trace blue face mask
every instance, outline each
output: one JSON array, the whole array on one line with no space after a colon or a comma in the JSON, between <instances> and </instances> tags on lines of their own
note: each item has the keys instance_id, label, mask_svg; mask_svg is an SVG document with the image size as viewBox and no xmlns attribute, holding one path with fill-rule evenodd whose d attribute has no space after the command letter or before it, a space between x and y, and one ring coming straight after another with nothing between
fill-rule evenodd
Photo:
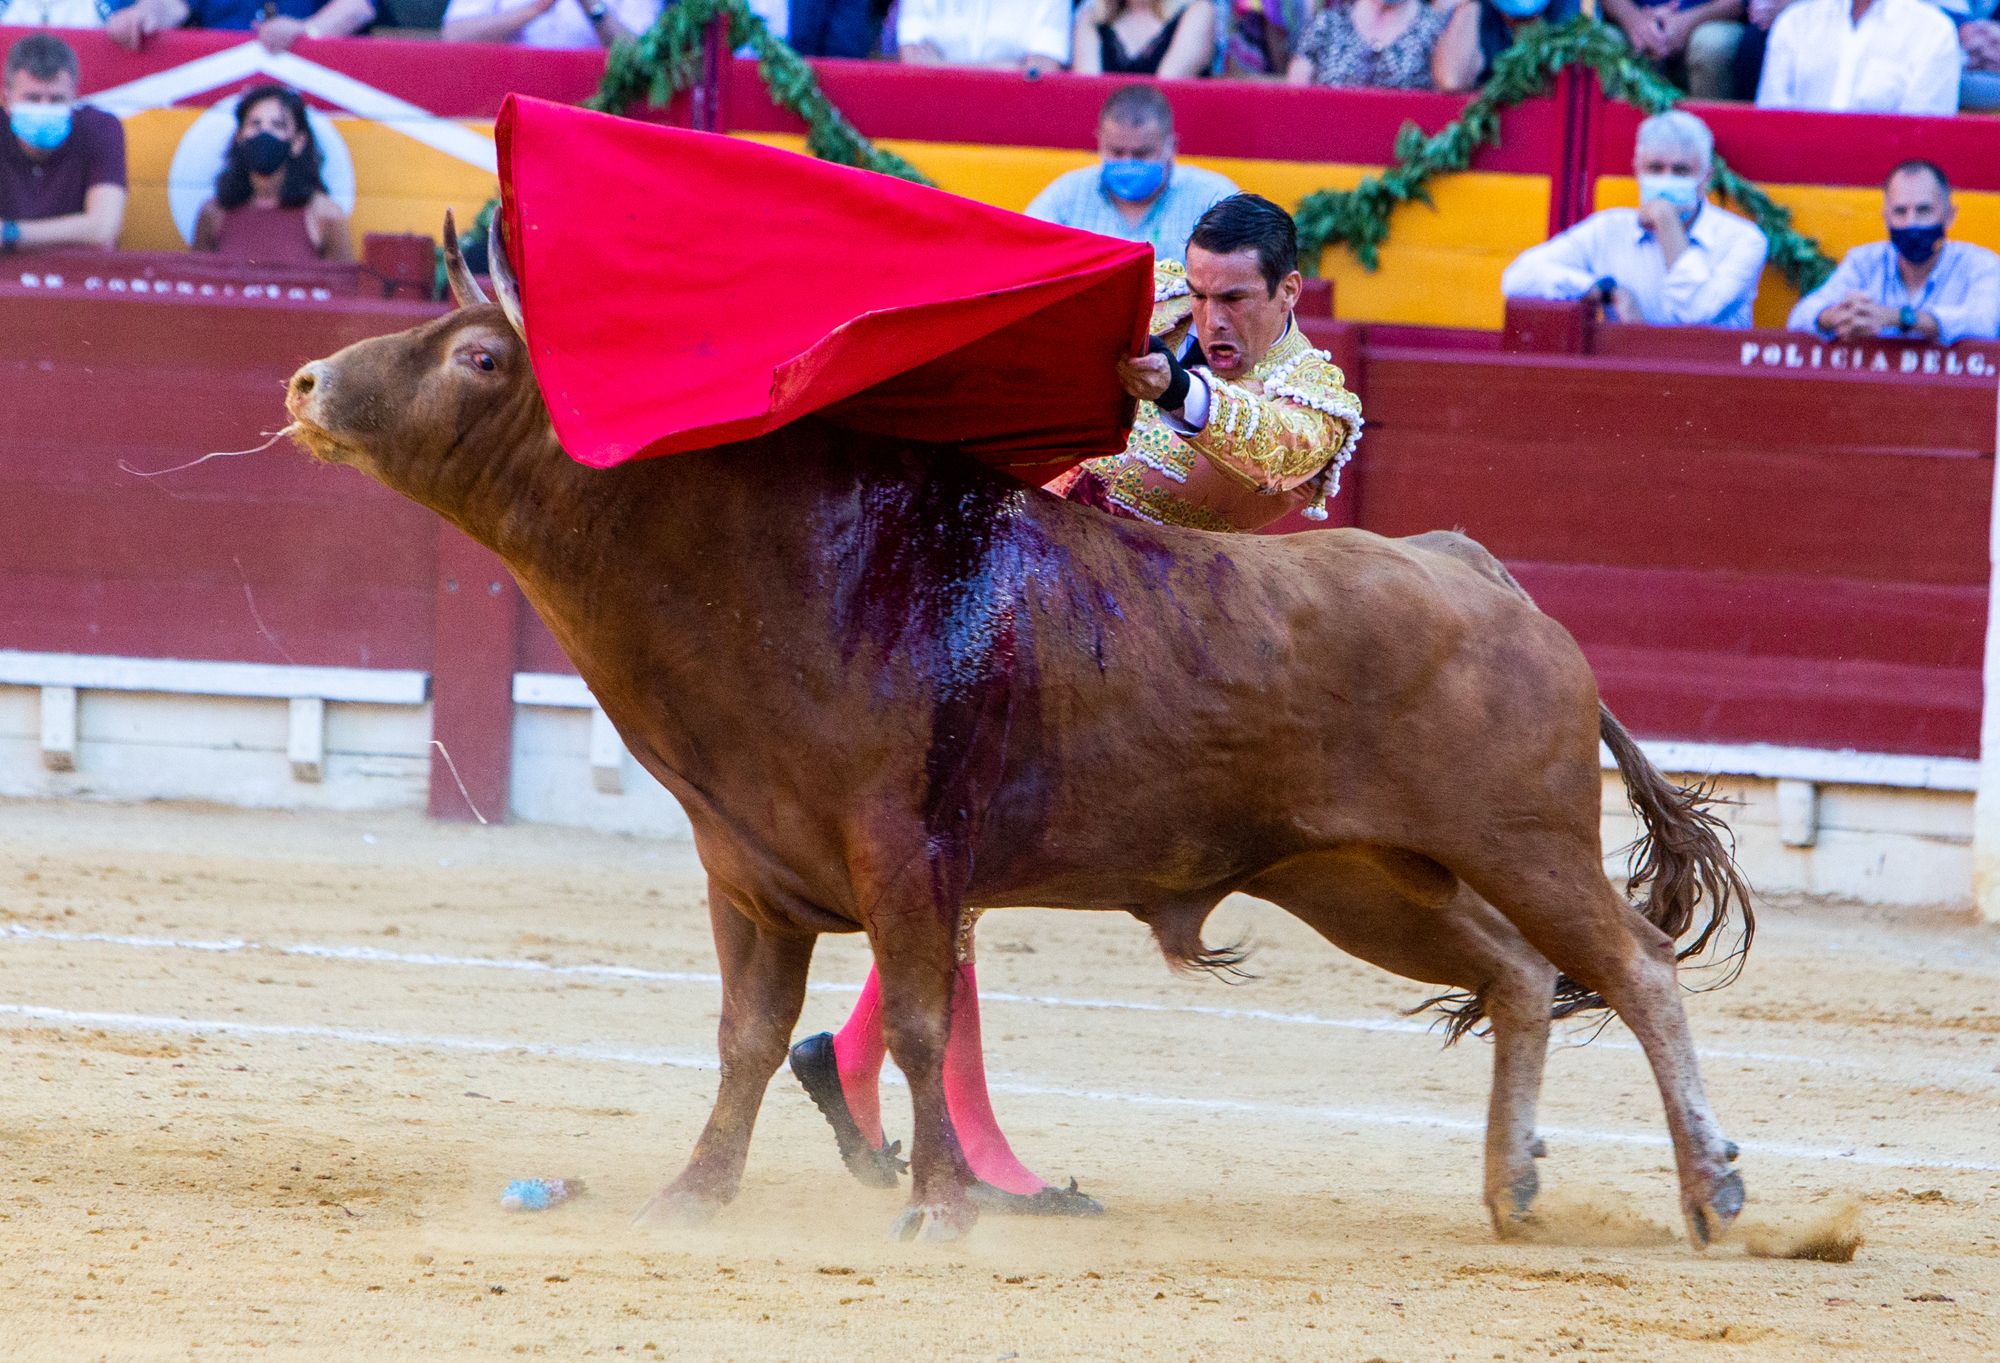
<instances>
[{"instance_id":1,"label":"blue face mask","mask_svg":"<svg viewBox=\"0 0 2000 1363\"><path fill-rule=\"evenodd\" d=\"M1683 221L1692 219L1702 199L1701 189L1702 183L1698 177L1671 175L1641 175L1637 178L1641 202L1666 201L1676 209Z\"/></svg>"},{"instance_id":2,"label":"blue face mask","mask_svg":"<svg viewBox=\"0 0 2000 1363\"><path fill-rule=\"evenodd\" d=\"M1549 8L1549 0L1492 0L1493 4L1502 14L1514 19L1528 19L1542 14Z\"/></svg>"},{"instance_id":3,"label":"blue face mask","mask_svg":"<svg viewBox=\"0 0 2000 1363\"><path fill-rule=\"evenodd\" d=\"M10 122L13 132L24 145L37 150L50 151L60 146L70 135L73 112L71 104L17 103L10 108Z\"/></svg>"},{"instance_id":4,"label":"blue face mask","mask_svg":"<svg viewBox=\"0 0 2000 1363\"><path fill-rule=\"evenodd\" d=\"M1913 265L1922 265L1931 259L1945 233L1945 228L1940 224L1900 227L1891 229L1889 235L1894 248Z\"/></svg>"},{"instance_id":5,"label":"blue face mask","mask_svg":"<svg viewBox=\"0 0 2000 1363\"><path fill-rule=\"evenodd\" d=\"M1164 162L1145 160L1114 160L1103 163L1101 174L1103 187L1112 197L1128 203L1144 202L1160 191L1166 181L1167 167Z\"/></svg>"}]
</instances>

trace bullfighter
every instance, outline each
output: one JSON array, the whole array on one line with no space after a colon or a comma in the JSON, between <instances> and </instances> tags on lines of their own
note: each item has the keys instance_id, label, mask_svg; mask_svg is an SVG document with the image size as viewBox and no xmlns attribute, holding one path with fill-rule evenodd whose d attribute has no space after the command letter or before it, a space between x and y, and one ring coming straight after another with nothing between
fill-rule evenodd
<instances>
[{"instance_id":1,"label":"bullfighter","mask_svg":"<svg viewBox=\"0 0 2000 1363\"><path fill-rule=\"evenodd\" d=\"M1151 343L1146 354L1119 363L1119 381L1140 404L1126 450L1082 463L1050 484L1050 491L1121 517L1219 532L1263 531L1294 511L1321 520L1363 430L1360 405L1327 353L1313 348L1293 314L1302 288L1295 225L1285 210L1258 195L1240 194L1218 201L1198 222L1189 239L1186 268L1170 261L1156 265ZM973 952L975 912L967 911L960 934L960 966L944 1063L944 1082L952 1124L986 1206L1029 1214L1094 1215L1103 1206L1076 1187L1050 1185L1016 1158L992 1111L984 1073ZM843 1030L806 1037L791 1048L791 1068L832 1126L844 1164L865 1184L894 1187L901 1164L897 1145L884 1143L877 1077L886 1054L879 977L873 969Z\"/></svg>"}]
</instances>

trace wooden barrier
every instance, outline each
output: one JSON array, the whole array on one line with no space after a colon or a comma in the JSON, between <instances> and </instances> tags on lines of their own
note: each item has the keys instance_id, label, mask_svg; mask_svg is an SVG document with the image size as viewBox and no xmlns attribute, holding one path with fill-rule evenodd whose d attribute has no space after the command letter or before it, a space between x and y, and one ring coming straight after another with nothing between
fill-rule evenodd
<instances>
[{"instance_id":1,"label":"wooden barrier","mask_svg":"<svg viewBox=\"0 0 2000 1363\"><path fill-rule=\"evenodd\" d=\"M1573 308L1535 304L1510 310L1507 352L1479 356L1369 344L1365 352L1367 435L1357 487L1359 524L1390 535L1458 524L1505 559L1540 603L1583 642L1609 699L1635 731L1649 736L1965 757L1977 755L1998 347L1951 352L1891 342L1857 348L1861 365L1783 363L1802 338L1781 333L1584 326ZM1942 373L1946 357L1966 372Z\"/></svg>"},{"instance_id":2,"label":"wooden barrier","mask_svg":"<svg viewBox=\"0 0 2000 1363\"><path fill-rule=\"evenodd\" d=\"M0 285L0 409L10 414L0 444L0 501L18 532L0 537L0 638L8 649L43 654L191 660L429 674L434 732L449 748L467 792L437 766L431 810L444 818L505 809L515 622L526 610L497 561L431 514L354 473L318 466L289 444L160 474L212 451L246 450L283 424L282 385L297 366L347 344L437 315L437 305L378 300L243 296L263 278L246 274L232 298ZM108 255L106 274L135 275Z\"/></svg>"},{"instance_id":3,"label":"wooden barrier","mask_svg":"<svg viewBox=\"0 0 2000 1363\"><path fill-rule=\"evenodd\" d=\"M1306 330L1347 369L1368 410L1368 434L1346 480L1336 519L1394 535L1458 525L1490 545L1585 645L1614 704L1644 736L1964 757L1976 752L1993 433L1994 378L1889 368L1815 369L1744 362L1744 347L1791 344L1783 335L1600 327L1585 354L1413 345L1407 333L1307 317ZM29 533L0 540L0 639L28 652L414 670L431 676L435 727L480 811L504 809L511 674L570 671L491 558L417 508L352 473L318 467L288 446L152 478L140 475L253 444L281 423L281 383L298 363L435 313L434 307L381 300L287 300L58 292L0 282L0 400L13 417L0 443L0 496ZM438 813L469 813L453 779L438 774L432 789Z\"/></svg>"}]
</instances>

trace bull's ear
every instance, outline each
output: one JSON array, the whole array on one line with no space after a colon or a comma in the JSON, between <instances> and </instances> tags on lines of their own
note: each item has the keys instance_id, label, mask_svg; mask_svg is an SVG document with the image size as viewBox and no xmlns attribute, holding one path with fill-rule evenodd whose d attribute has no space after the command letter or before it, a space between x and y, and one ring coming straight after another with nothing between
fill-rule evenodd
<instances>
[{"instance_id":1,"label":"bull's ear","mask_svg":"<svg viewBox=\"0 0 2000 1363\"><path fill-rule=\"evenodd\" d=\"M455 302L461 307L486 304L490 301L468 268L462 254L452 211L447 209L444 224L444 254L448 284Z\"/></svg>"},{"instance_id":2,"label":"bull's ear","mask_svg":"<svg viewBox=\"0 0 2000 1363\"><path fill-rule=\"evenodd\" d=\"M510 324L525 343L526 338L522 307L517 283L507 253L502 227L502 214L496 212L491 223L489 239L489 271L501 306Z\"/></svg>"}]
</instances>

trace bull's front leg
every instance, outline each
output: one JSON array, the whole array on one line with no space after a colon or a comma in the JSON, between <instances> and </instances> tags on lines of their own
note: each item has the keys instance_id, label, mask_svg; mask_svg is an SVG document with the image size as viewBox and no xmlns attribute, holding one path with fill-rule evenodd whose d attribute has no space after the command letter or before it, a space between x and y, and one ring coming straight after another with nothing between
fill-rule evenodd
<instances>
[{"instance_id":1,"label":"bull's front leg","mask_svg":"<svg viewBox=\"0 0 2000 1363\"><path fill-rule=\"evenodd\" d=\"M658 1217L684 1222L703 1221L736 1196L757 1114L771 1078L783 1060L802 1008L815 935L808 933L781 933L750 920L712 880L708 900L724 990L718 1036L721 1076L716 1102L685 1171L651 1198L636 1219Z\"/></svg>"},{"instance_id":2,"label":"bull's front leg","mask_svg":"<svg viewBox=\"0 0 2000 1363\"><path fill-rule=\"evenodd\" d=\"M959 985L957 933L962 907L939 908L927 897L879 905L867 924L882 983L885 1036L889 1050L910 1086L913 1113L911 1201L891 1231L897 1239L955 1239L969 1231L978 1214L968 1194L974 1178L950 1120L942 1075L955 987Z\"/></svg>"}]
</instances>

